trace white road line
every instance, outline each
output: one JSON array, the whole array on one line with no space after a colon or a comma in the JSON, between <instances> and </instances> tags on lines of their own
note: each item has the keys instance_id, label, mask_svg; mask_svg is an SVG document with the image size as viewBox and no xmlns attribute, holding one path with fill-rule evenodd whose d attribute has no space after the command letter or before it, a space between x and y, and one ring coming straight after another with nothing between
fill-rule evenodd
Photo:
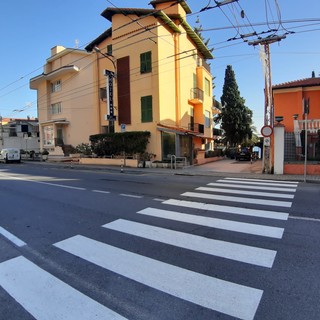
<instances>
[{"instance_id":1,"label":"white road line","mask_svg":"<svg viewBox=\"0 0 320 320\"><path fill-rule=\"evenodd\" d=\"M222 187L226 188L245 189L264 190L276 191L285 192L289 192L293 193L296 192L296 188L292 188L272 187L265 186L247 185L243 185L236 183L232 184L228 183L224 183L220 182L222 183L209 183L206 185L211 186Z\"/></svg>"},{"instance_id":2,"label":"white road line","mask_svg":"<svg viewBox=\"0 0 320 320\"><path fill-rule=\"evenodd\" d=\"M219 205L188 201L172 199L170 199L163 202L163 204L173 205L177 206L186 207L204 210L211 211L222 212L241 215L272 219L283 220L288 220L288 213L273 211L255 209L236 207Z\"/></svg>"},{"instance_id":3,"label":"white road line","mask_svg":"<svg viewBox=\"0 0 320 320\"><path fill-rule=\"evenodd\" d=\"M234 202L241 203L245 203L263 205L273 206L286 207L291 207L292 203L293 202L279 201L262 199L252 198L248 198L238 197L228 196L214 195L202 193L188 192L186 192L180 195L184 196L205 199L218 200Z\"/></svg>"},{"instance_id":4,"label":"white road line","mask_svg":"<svg viewBox=\"0 0 320 320\"><path fill-rule=\"evenodd\" d=\"M139 198L139 199L143 198L143 196L139 196L130 194L120 194L120 196L128 197L133 198Z\"/></svg>"},{"instance_id":5,"label":"white road line","mask_svg":"<svg viewBox=\"0 0 320 320\"><path fill-rule=\"evenodd\" d=\"M277 180L261 179L257 179L251 178L253 179L247 178L241 178L231 177L227 177L226 180L231 180L246 181L263 182L266 184L270 183L268 182L273 182L281 184L294 184L298 185L300 183L297 181L283 181Z\"/></svg>"},{"instance_id":6,"label":"white road line","mask_svg":"<svg viewBox=\"0 0 320 320\"><path fill-rule=\"evenodd\" d=\"M92 190L92 192L106 194L110 194L110 192L109 191L97 190Z\"/></svg>"},{"instance_id":7,"label":"white road line","mask_svg":"<svg viewBox=\"0 0 320 320\"><path fill-rule=\"evenodd\" d=\"M165 199L155 198L152 200L156 201L161 202L165 201Z\"/></svg>"},{"instance_id":8,"label":"white road line","mask_svg":"<svg viewBox=\"0 0 320 320\"><path fill-rule=\"evenodd\" d=\"M254 196L258 196L269 197L280 198L293 199L295 195L287 194L276 193L266 192L248 191L238 190L232 189L234 190L227 189L223 189L207 187L199 187L194 190L214 192L229 194L240 194Z\"/></svg>"},{"instance_id":9,"label":"white road line","mask_svg":"<svg viewBox=\"0 0 320 320\"><path fill-rule=\"evenodd\" d=\"M220 229L230 231L243 233L261 236L280 239L282 238L284 230L283 228L261 225L234 221L194 215L172 211L152 208L149 207L136 213L151 216L159 218L172 220L187 223Z\"/></svg>"},{"instance_id":10,"label":"white road line","mask_svg":"<svg viewBox=\"0 0 320 320\"><path fill-rule=\"evenodd\" d=\"M55 246L81 258L128 278L171 295L219 312L242 319L253 319L264 291L253 288L229 282L191 271L124 250L78 235L55 244Z\"/></svg>"},{"instance_id":11,"label":"white road line","mask_svg":"<svg viewBox=\"0 0 320 320\"><path fill-rule=\"evenodd\" d=\"M26 243L8 231L2 227L0 225L0 234L6 238L15 245L19 247L25 246L26 244Z\"/></svg>"},{"instance_id":12,"label":"white road line","mask_svg":"<svg viewBox=\"0 0 320 320\"><path fill-rule=\"evenodd\" d=\"M273 264L276 255L276 251L238 244L219 240L209 239L204 237L181 232L148 225L126 220L120 219L104 225L102 227L121 232L171 245L190 250L224 258L242 262L259 266L271 268Z\"/></svg>"},{"instance_id":13,"label":"white road line","mask_svg":"<svg viewBox=\"0 0 320 320\"><path fill-rule=\"evenodd\" d=\"M59 319L70 320L79 319L86 320L99 319L111 320L109 319L119 320L124 318L68 285L23 257L17 257L0 264L0 285L20 304L34 317L38 320L55 320Z\"/></svg>"},{"instance_id":14,"label":"white road line","mask_svg":"<svg viewBox=\"0 0 320 320\"><path fill-rule=\"evenodd\" d=\"M286 187L290 187L294 188L298 186L294 184L282 183L276 182L278 183L258 182L242 180L237 180L237 183L241 184L254 185L272 186L276 186L280 187L281 186ZM228 177L228 180L217 180L217 182L232 183L236 182L234 181L236 180L230 180Z\"/></svg>"},{"instance_id":15,"label":"white road line","mask_svg":"<svg viewBox=\"0 0 320 320\"><path fill-rule=\"evenodd\" d=\"M297 220L309 221L316 222L320 222L320 219L315 218L303 217L293 216L289 216L290 219Z\"/></svg>"},{"instance_id":16,"label":"white road line","mask_svg":"<svg viewBox=\"0 0 320 320\"><path fill-rule=\"evenodd\" d=\"M87 190L84 188L76 187L64 185L52 183L45 182L41 181L37 181L28 179L22 178L11 176L8 175L7 177L12 179L17 180L29 182L41 184L57 187L72 189L77 190L82 190L80 191Z\"/></svg>"}]
</instances>

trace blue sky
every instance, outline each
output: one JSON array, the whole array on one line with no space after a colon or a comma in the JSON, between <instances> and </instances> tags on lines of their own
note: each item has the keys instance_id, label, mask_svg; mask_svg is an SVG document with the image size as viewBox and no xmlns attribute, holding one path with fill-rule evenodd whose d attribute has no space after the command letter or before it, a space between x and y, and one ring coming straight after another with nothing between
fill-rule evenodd
<instances>
[{"instance_id":1,"label":"blue sky","mask_svg":"<svg viewBox=\"0 0 320 320\"><path fill-rule=\"evenodd\" d=\"M209 47L214 49L213 54L215 59L210 61L212 74L216 77L214 94L220 102L226 66L231 65L235 73L241 96L246 100L246 104L253 112L254 124L259 132L263 125L264 113L264 77L259 56L259 47L249 45L242 40L240 36L255 31L259 33L272 29L277 29L274 34L281 35L288 31L295 31L280 42L270 45L272 78L274 84L310 77L313 70L318 77L320 73L320 0L299 1L295 0L240 0L235 3L200 12L203 7L216 5L213 0L188 0L187 2L193 13L188 18L189 24L194 27L198 18L203 29L202 36L209 40ZM50 55L50 49L56 45L74 48L77 40L81 49L108 28L111 24L99 14L107 7L129 7L152 8L147 0L97 0L93 1L81 0L58 0L54 1L44 0L12 0L1 3L0 20L1 39L0 80L0 116L5 117L23 118L28 116L37 117L36 92L29 89L29 79L43 72L42 66ZM243 19L240 14L241 9L245 14ZM272 33L263 33L262 38ZM233 38L237 40L226 41Z\"/></svg>"}]
</instances>

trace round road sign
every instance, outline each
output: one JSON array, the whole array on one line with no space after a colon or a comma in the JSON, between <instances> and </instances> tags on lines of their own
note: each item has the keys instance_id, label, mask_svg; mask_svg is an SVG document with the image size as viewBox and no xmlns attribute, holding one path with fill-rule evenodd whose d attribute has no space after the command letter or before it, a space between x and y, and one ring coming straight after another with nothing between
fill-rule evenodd
<instances>
[{"instance_id":1,"label":"round road sign","mask_svg":"<svg viewBox=\"0 0 320 320\"><path fill-rule=\"evenodd\" d=\"M265 137L269 137L271 136L273 132L273 128L271 126L267 125L266 125L264 126L263 126L261 130L261 134Z\"/></svg>"}]
</instances>

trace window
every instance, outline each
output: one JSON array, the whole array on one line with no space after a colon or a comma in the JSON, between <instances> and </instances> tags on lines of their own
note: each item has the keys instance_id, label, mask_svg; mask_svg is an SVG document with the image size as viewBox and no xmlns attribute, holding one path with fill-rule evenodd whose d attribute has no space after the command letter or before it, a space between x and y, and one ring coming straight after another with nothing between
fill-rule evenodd
<instances>
[{"instance_id":1,"label":"window","mask_svg":"<svg viewBox=\"0 0 320 320\"><path fill-rule=\"evenodd\" d=\"M147 73L152 71L151 50L148 52L147 52L140 54L140 72L143 73Z\"/></svg>"},{"instance_id":2,"label":"window","mask_svg":"<svg viewBox=\"0 0 320 320\"><path fill-rule=\"evenodd\" d=\"M112 55L112 45L107 45L107 55Z\"/></svg>"},{"instance_id":3,"label":"window","mask_svg":"<svg viewBox=\"0 0 320 320\"><path fill-rule=\"evenodd\" d=\"M53 126L51 125L49 126L44 126L43 129L43 144L46 146L50 146L54 145Z\"/></svg>"},{"instance_id":4,"label":"window","mask_svg":"<svg viewBox=\"0 0 320 320\"><path fill-rule=\"evenodd\" d=\"M146 97L141 97L141 122L151 122L153 121L152 108L152 96L144 96Z\"/></svg>"},{"instance_id":5,"label":"window","mask_svg":"<svg viewBox=\"0 0 320 320\"><path fill-rule=\"evenodd\" d=\"M56 92L61 91L61 80L57 80L59 81L52 82L51 85L51 91L52 93Z\"/></svg>"},{"instance_id":6,"label":"window","mask_svg":"<svg viewBox=\"0 0 320 320\"><path fill-rule=\"evenodd\" d=\"M205 126L206 128L210 128L211 124L211 116L209 111L205 111Z\"/></svg>"},{"instance_id":7,"label":"window","mask_svg":"<svg viewBox=\"0 0 320 320\"><path fill-rule=\"evenodd\" d=\"M211 93L210 86L210 82L206 77L205 80L205 91L206 95L210 96L210 91Z\"/></svg>"},{"instance_id":8,"label":"window","mask_svg":"<svg viewBox=\"0 0 320 320\"><path fill-rule=\"evenodd\" d=\"M57 103L51 104L50 109L50 114L57 114L61 113L61 102L59 102Z\"/></svg>"}]
</instances>

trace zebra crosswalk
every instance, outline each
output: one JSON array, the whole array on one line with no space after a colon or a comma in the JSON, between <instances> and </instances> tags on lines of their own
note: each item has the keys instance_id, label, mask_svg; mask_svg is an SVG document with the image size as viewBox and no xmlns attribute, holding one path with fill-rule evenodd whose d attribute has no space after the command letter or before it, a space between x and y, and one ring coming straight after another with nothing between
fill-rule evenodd
<instances>
[{"instance_id":1,"label":"zebra crosswalk","mask_svg":"<svg viewBox=\"0 0 320 320\"><path fill-rule=\"evenodd\" d=\"M168 199L157 203L157 207L147 207L135 213L139 220L152 217L158 219L159 225L120 218L101 226L105 232L115 232L121 235L142 239L163 245L168 247L168 256L172 247L194 253L201 253L199 260L207 257L225 259L226 263L242 263L244 268L249 265L271 271L277 254L275 248L262 247L263 239L271 239L281 241L285 228L285 223L289 213L282 211L291 207L298 183L247 179L226 178L181 194L181 199ZM161 260L145 255L133 249L129 251L112 244L87 237L80 234L53 244L62 253L77 257L104 270L109 271L147 287L207 309L239 319L254 319L263 295L264 288L248 286L234 280L236 275L230 279L221 279L217 276L206 274ZM0 263L0 286L29 313L37 319L111 319L140 318L126 313L121 314L94 300L22 256ZM195 234L191 231L178 230L177 224L194 225L224 232L228 232L223 240L208 236ZM258 247L255 243L237 243L228 238L231 233L245 235L259 237ZM174 228L162 227L174 222ZM237 206L230 206L230 202L235 202ZM199 203L198 199L207 200Z\"/></svg>"}]
</instances>

